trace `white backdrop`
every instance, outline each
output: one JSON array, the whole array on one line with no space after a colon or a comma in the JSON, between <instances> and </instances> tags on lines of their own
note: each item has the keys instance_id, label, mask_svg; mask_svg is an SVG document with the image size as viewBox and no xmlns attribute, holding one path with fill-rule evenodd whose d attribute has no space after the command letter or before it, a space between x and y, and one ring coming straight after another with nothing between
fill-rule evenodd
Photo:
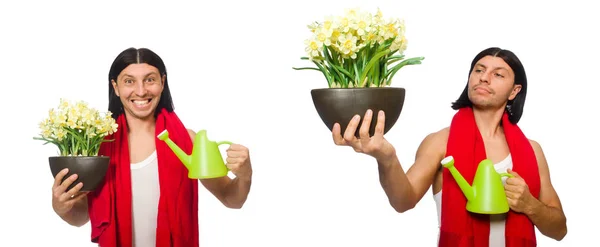
<instances>
[{"instance_id":1,"label":"white backdrop","mask_svg":"<svg viewBox=\"0 0 600 247\"><path fill-rule=\"evenodd\" d=\"M107 108L107 74L114 57L127 47L147 47L158 53L165 61L177 113L187 126L195 130L208 129L210 139L225 139L249 146L254 169L254 181L248 201L242 210L227 209L203 188L200 192L200 246L434 246L437 238L437 218L431 190L413 210L399 215L391 208L379 184L375 160L334 145L329 132L316 113L310 95L310 89L326 87L326 80L317 71L296 71L291 68L311 65L299 59L304 53L304 40L310 34L305 25L329 15L341 15L346 7L361 7L374 12L379 6L385 16L401 17L406 21L408 44L407 57L424 56L423 65L405 67L396 75L392 85L407 88L406 102L400 119L386 136L395 146L405 170L411 166L419 143L427 134L448 125L453 114L450 104L460 93L466 82L470 61L480 51L493 45L514 51L524 63L529 81L529 93L520 125L529 138L539 141L547 156L554 185L562 200L568 220L569 233L561 243L538 234L539 246L579 246L588 241L596 242L598 214L593 192L588 192L600 169L588 155L598 152L600 135L594 118L598 111L598 56L596 26L600 21L590 5L571 0L558 3L520 3L505 1L479 1L469 2L317 0L271 2L257 1L204 1L194 4L156 2L84 3L80 1L3 2L0 6L0 71L3 84L2 153L1 191L0 246L91 246L89 224L79 228L69 226L56 216L51 207L51 177L47 157L56 154L56 148L31 139L38 133L37 124L61 97L87 100L93 107Z\"/></svg>"}]
</instances>

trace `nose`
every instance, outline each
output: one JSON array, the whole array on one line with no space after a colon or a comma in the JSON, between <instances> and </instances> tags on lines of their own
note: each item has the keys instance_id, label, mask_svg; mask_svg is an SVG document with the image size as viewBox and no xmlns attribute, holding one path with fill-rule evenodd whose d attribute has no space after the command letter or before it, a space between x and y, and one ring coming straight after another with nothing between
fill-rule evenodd
<instances>
[{"instance_id":1,"label":"nose","mask_svg":"<svg viewBox=\"0 0 600 247\"><path fill-rule=\"evenodd\" d=\"M480 82L485 83L489 83L489 79L490 75L491 72L483 72L485 73L481 73L480 80Z\"/></svg>"},{"instance_id":2,"label":"nose","mask_svg":"<svg viewBox=\"0 0 600 247\"><path fill-rule=\"evenodd\" d=\"M138 96L144 96L146 94L147 90L144 83L136 83L134 93Z\"/></svg>"}]
</instances>

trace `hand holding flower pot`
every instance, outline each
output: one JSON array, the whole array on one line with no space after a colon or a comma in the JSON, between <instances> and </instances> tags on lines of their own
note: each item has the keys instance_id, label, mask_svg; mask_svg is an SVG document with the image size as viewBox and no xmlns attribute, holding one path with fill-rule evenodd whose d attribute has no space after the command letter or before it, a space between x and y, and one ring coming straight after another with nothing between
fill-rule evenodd
<instances>
[{"instance_id":1,"label":"hand holding flower pot","mask_svg":"<svg viewBox=\"0 0 600 247\"><path fill-rule=\"evenodd\" d=\"M84 184L80 191L93 191L103 180L109 165L109 157L103 156L98 156L99 150L101 143L108 141L105 137L116 132L118 127L110 112L102 115L98 110L88 107L87 103L80 101L74 103L61 99L59 107L50 109L48 117L40 123L41 132L39 137L34 137L35 140L43 140L46 144L50 143L55 144L59 151L59 155L49 157L50 169L52 174L55 178L63 169L68 168L68 174L64 175L61 182L63 182L73 174L77 174L77 179L65 190L69 190L80 182Z\"/></svg>"},{"instance_id":2,"label":"hand holding flower pot","mask_svg":"<svg viewBox=\"0 0 600 247\"><path fill-rule=\"evenodd\" d=\"M309 26L312 36L305 43L308 56L300 59L312 61L317 67L293 68L297 70L314 70L322 72L328 83L328 88L313 89L311 93L314 105L319 115L328 128L332 130L334 123L339 123L343 132L354 115L362 115L369 109L376 113L383 109L386 115L384 134L388 132L398 119L403 107L405 95L405 88L390 88L393 76L402 68L407 65L421 64L423 57L405 58L404 52L407 48L404 21L396 18L384 19L380 10L375 15L356 9L346 10L346 15L329 18L322 22L316 22ZM374 135L374 129L377 117L371 122L370 135ZM355 134L358 138L359 125Z\"/></svg>"}]
</instances>

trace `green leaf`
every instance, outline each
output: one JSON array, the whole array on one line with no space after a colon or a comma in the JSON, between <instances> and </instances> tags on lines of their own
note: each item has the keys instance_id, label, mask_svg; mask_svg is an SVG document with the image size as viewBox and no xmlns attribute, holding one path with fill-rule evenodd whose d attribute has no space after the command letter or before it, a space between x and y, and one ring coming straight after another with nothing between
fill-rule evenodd
<instances>
[{"instance_id":1,"label":"green leaf","mask_svg":"<svg viewBox=\"0 0 600 247\"><path fill-rule=\"evenodd\" d=\"M328 71L319 63L315 61L313 61L316 66L319 67L320 71L322 71L322 72L326 78L330 88L332 84L332 77Z\"/></svg>"},{"instance_id":2,"label":"green leaf","mask_svg":"<svg viewBox=\"0 0 600 247\"><path fill-rule=\"evenodd\" d=\"M374 64L379 62L378 60L382 57L388 53L389 53L389 48L378 53L370 60L362 74L360 81L360 87L364 87L364 86L366 83L365 79L370 70L374 65Z\"/></svg>"},{"instance_id":3,"label":"green leaf","mask_svg":"<svg viewBox=\"0 0 600 247\"><path fill-rule=\"evenodd\" d=\"M391 83L393 77L398 70L407 65L412 65L421 64L421 61L425 58L423 57L415 57L413 58L407 59L389 69L385 76L387 79L388 83Z\"/></svg>"},{"instance_id":4,"label":"green leaf","mask_svg":"<svg viewBox=\"0 0 600 247\"><path fill-rule=\"evenodd\" d=\"M334 68L338 71L344 74L351 79L354 77L350 72L341 67L337 65L333 65Z\"/></svg>"},{"instance_id":5,"label":"green leaf","mask_svg":"<svg viewBox=\"0 0 600 247\"><path fill-rule=\"evenodd\" d=\"M391 56L385 59L387 64L391 64L393 63L401 60L404 59L405 55L397 55L395 56Z\"/></svg>"},{"instance_id":6,"label":"green leaf","mask_svg":"<svg viewBox=\"0 0 600 247\"><path fill-rule=\"evenodd\" d=\"M299 68L293 67L294 70L312 70L321 71L320 69L312 67L301 67Z\"/></svg>"}]
</instances>

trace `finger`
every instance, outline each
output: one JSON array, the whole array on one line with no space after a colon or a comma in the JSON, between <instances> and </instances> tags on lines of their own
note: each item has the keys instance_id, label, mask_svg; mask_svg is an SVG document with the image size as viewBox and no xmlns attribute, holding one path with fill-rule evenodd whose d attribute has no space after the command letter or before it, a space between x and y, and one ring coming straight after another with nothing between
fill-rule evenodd
<instances>
[{"instance_id":1,"label":"finger","mask_svg":"<svg viewBox=\"0 0 600 247\"><path fill-rule=\"evenodd\" d=\"M233 171L237 170L240 166L240 163L227 163L226 165L228 169Z\"/></svg>"},{"instance_id":2,"label":"finger","mask_svg":"<svg viewBox=\"0 0 600 247\"><path fill-rule=\"evenodd\" d=\"M226 159L226 163L232 164L237 163L242 163L244 159L237 158L227 157Z\"/></svg>"},{"instance_id":3,"label":"finger","mask_svg":"<svg viewBox=\"0 0 600 247\"><path fill-rule=\"evenodd\" d=\"M518 198L518 194L514 192L510 191L505 191L506 197L512 199L516 199Z\"/></svg>"},{"instance_id":4,"label":"finger","mask_svg":"<svg viewBox=\"0 0 600 247\"><path fill-rule=\"evenodd\" d=\"M74 175L69 176L58 188L60 192L61 193L65 192L70 185L76 180L78 176L77 174L72 174Z\"/></svg>"},{"instance_id":5,"label":"finger","mask_svg":"<svg viewBox=\"0 0 600 247\"><path fill-rule=\"evenodd\" d=\"M244 158L248 157L248 154L246 152L242 151L233 151L229 150L231 151L227 151L227 155L228 157L237 158Z\"/></svg>"},{"instance_id":6,"label":"finger","mask_svg":"<svg viewBox=\"0 0 600 247\"><path fill-rule=\"evenodd\" d=\"M248 149L244 146L240 144L233 143L232 145L231 143L227 150L236 151L240 151Z\"/></svg>"},{"instance_id":7,"label":"finger","mask_svg":"<svg viewBox=\"0 0 600 247\"><path fill-rule=\"evenodd\" d=\"M356 142L355 132L360 119L360 117L359 115L355 115L351 120L346 128L343 137L346 142L354 146Z\"/></svg>"},{"instance_id":8,"label":"finger","mask_svg":"<svg viewBox=\"0 0 600 247\"><path fill-rule=\"evenodd\" d=\"M72 199L72 200L77 201L81 200L82 198L86 198L84 197L88 195L86 194L89 194L89 191L85 191L87 192L77 192L79 193L75 195Z\"/></svg>"},{"instance_id":9,"label":"finger","mask_svg":"<svg viewBox=\"0 0 600 247\"><path fill-rule=\"evenodd\" d=\"M511 198L507 198L507 199L509 206L510 208L511 206L511 209L516 206L516 204L517 200Z\"/></svg>"},{"instance_id":10,"label":"finger","mask_svg":"<svg viewBox=\"0 0 600 247\"><path fill-rule=\"evenodd\" d=\"M78 191L83 187L83 183L81 182L80 182L68 191L67 192L62 194L60 198L60 201L63 202L67 201L73 198Z\"/></svg>"},{"instance_id":11,"label":"finger","mask_svg":"<svg viewBox=\"0 0 600 247\"><path fill-rule=\"evenodd\" d=\"M341 134L341 127L339 123L334 123L332 130L332 137L336 145L345 145L344 139Z\"/></svg>"},{"instance_id":12,"label":"finger","mask_svg":"<svg viewBox=\"0 0 600 247\"><path fill-rule=\"evenodd\" d=\"M518 185L522 184L521 181L521 179L514 177L516 178L510 178L506 179L506 184L509 185Z\"/></svg>"},{"instance_id":13,"label":"finger","mask_svg":"<svg viewBox=\"0 0 600 247\"><path fill-rule=\"evenodd\" d=\"M359 131L359 135L361 140L367 140L370 138L369 131L372 118L372 110L368 109L365 114L360 128Z\"/></svg>"},{"instance_id":14,"label":"finger","mask_svg":"<svg viewBox=\"0 0 600 247\"><path fill-rule=\"evenodd\" d=\"M510 184L507 183L505 186L505 191L515 192L519 192L518 191L519 186L518 185L514 185Z\"/></svg>"},{"instance_id":15,"label":"finger","mask_svg":"<svg viewBox=\"0 0 600 247\"><path fill-rule=\"evenodd\" d=\"M516 177L517 178L521 178L521 176L516 172L509 168L508 170L507 168L507 172L512 175Z\"/></svg>"},{"instance_id":16,"label":"finger","mask_svg":"<svg viewBox=\"0 0 600 247\"><path fill-rule=\"evenodd\" d=\"M55 177L54 184L53 183L53 188L57 188L61 183L63 178L68 172L68 168L65 168L59 172Z\"/></svg>"},{"instance_id":17,"label":"finger","mask_svg":"<svg viewBox=\"0 0 600 247\"><path fill-rule=\"evenodd\" d=\"M375 128L375 135L379 135L383 136L384 132L385 124L385 115L384 111L380 110L378 113L378 119Z\"/></svg>"}]
</instances>

